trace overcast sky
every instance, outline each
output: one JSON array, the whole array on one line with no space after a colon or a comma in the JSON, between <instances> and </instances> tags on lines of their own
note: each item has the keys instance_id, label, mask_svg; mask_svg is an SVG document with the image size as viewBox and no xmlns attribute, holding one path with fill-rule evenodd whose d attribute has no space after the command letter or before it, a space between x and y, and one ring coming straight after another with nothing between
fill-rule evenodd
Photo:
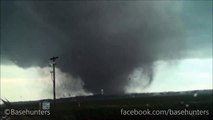
<instances>
[{"instance_id":1,"label":"overcast sky","mask_svg":"<svg viewBox=\"0 0 213 120\"><path fill-rule=\"evenodd\" d=\"M57 63L57 97L63 97L81 95L99 94L102 88L106 94L113 94L151 92L174 91L205 89L212 89L212 1L142 1L48 1L11 1L1 0L1 97L11 100L24 100L31 99L50 98L52 91L51 70L49 58L53 56L59 56Z\"/></svg>"}]
</instances>

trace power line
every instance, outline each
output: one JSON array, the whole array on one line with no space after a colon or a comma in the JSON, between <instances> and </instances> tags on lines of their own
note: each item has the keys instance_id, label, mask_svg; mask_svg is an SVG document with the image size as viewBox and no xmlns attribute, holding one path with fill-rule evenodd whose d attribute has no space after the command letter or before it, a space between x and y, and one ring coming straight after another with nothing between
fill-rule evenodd
<instances>
[{"instance_id":1,"label":"power line","mask_svg":"<svg viewBox=\"0 0 213 120\"><path fill-rule=\"evenodd\" d=\"M52 62L53 69L52 73L53 77L53 96L54 108L55 106L56 98L55 85L55 69L56 63L56 59L60 58L56 56L55 58L54 56L51 58L50 59Z\"/></svg>"}]
</instances>

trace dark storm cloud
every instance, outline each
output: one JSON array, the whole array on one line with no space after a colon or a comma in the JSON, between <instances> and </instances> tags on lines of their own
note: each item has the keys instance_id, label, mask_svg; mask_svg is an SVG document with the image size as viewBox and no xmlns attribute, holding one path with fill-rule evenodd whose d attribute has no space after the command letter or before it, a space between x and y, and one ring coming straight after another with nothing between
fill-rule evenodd
<instances>
[{"instance_id":1,"label":"dark storm cloud","mask_svg":"<svg viewBox=\"0 0 213 120\"><path fill-rule=\"evenodd\" d=\"M173 10L173 5L169 2L162 3L160 2L148 2L144 1L140 2L103 2L93 1L88 2L84 1L60 2L23 2L7 2L3 3L2 11L2 56L13 61L18 65L23 67L38 66L44 67L48 65L47 61L51 56L56 55L60 57L58 61L58 66L62 71L81 78L85 84L84 88L92 92L97 93L100 89L104 89L106 93L120 93L124 92L124 88L128 82L128 76L135 68L142 67L144 71L144 75L149 76L150 83L154 77L153 62L162 59L176 59L180 57L181 50L184 49L183 39L180 37L184 35L178 10Z\"/></svg>"}]
</instances>

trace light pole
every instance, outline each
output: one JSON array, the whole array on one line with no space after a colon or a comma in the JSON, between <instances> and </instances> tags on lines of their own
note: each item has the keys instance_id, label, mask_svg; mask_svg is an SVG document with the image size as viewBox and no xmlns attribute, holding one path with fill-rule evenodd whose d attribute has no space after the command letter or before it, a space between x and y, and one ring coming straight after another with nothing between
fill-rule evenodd
<instances>
[{"instance_id":1,"label":"light pole","mask_svg":"<svg viewBox=\"0 0 213 120\"><path fill-rule=\"evenodd\" d=\"M53 72L53 93L54 107L55 107L56 96L55 87L55 71L56 61L55 63L56 59L60 58L56 56L55 58L54 56L51 58L49 59L52 60Z\"/></svg>"}]
</instances>

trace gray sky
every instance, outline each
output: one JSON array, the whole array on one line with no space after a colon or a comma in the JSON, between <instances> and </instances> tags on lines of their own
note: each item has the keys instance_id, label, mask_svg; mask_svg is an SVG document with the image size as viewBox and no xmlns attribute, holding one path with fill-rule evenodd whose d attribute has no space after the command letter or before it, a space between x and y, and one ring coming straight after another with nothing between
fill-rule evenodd
<instances>
[{"instance_id":1,"label":"gray sky","mask_svg":"<svg viewBox=\"0 0 213 120\"><path fill-rule=\"evenodd\" d=\"M100 89L104 89L106 93L124 93L127 87L132 85L135 81L133 78L129 77L135 70L139 70L142 75L140 83L146 84L139 87L142 89L150 85L157 76L155 63L159 61L165 61L172 64L175 61L180 61L186 59L212 59L212 1L119 1L70 1L38 2L16 1L17 2L3 0L1 6L1 20L2 24L1 31L1 57L2 61L1 65L9 65L13 63L21 68L27 69L39 67L44 68L48 67L48 60L51 56L56 55L60 57L57 65L61 72L71 77L64 79L62 84L67 84L62 88L72 92L73 88L72 81L81 81L78 88L90 93L99 93Z\"/></svg>"}]
</instances>

